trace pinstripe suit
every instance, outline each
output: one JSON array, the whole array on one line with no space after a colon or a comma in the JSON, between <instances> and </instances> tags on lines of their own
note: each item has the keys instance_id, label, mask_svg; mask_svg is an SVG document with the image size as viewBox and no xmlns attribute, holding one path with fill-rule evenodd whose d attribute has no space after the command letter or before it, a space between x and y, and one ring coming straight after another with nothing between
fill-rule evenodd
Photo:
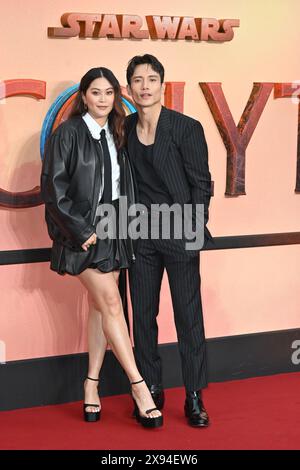
<instances>
[{"instance_id":1,"label":"pinstripe suit","mask_svg":"<svg viewBox=\"0 0 300 470\"><path fill-rule=\"evenodd\" d=\"M185 251L183 240L149 239L139 241L136 254L136 261L130 270L130 287L134 319L134 338L136 359L141 373L148 385L161 383L162 374L161 363L157 348L158 332L156 320L159 310L159 298L163 271L166 269L170 286L181 361L184 384L187 390L197 390L207 386L205 344L200 288L199 259L199 251ZM174 203L184 204L190 202L194 204L205 204L205 224L208 220L208 210L211 194L211 180L208 165L207 146L202 126L199 122L185 115L162 107L157 126L153 151L153 167L163 181ZM126 125L128 152L134 168L134 133L138 117L136 113L127 117ZM205 226L205 240L212 237Z\"/></svg>"}]
</instances>

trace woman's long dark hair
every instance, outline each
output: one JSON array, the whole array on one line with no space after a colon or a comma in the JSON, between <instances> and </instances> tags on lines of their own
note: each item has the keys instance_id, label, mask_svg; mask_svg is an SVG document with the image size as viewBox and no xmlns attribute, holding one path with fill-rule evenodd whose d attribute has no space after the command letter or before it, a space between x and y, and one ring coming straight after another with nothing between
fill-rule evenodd
<instances>
[{"instance_id":1,"label":"woman's long dark hair","mask_svg":"<svg viewBox=\"0 0 300 470\"><path fill-rule=\"evenodd\" d=\"M119 83L112 71L104 67L91 68L81 79L79 89L70 112L69 118L75 116L84 114L87 111L82 98L82 93L85 95L92 81L98 78L106 78L113 88L114 90L114 99L113 108L109 114L108 119L108 125L113 135L116 147L119 150L124 144L125 138L124 134L125 112L122 106L121 95L121 88Z\"/></svg>"}]
</instances>

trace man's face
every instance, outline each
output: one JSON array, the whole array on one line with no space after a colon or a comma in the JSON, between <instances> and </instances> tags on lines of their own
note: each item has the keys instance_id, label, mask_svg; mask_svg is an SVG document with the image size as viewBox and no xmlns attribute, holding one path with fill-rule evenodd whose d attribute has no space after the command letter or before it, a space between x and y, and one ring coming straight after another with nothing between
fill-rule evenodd
<instances>
[{"instance_id":1,"label":"man's face","mask_svg":"<svg viewBox=\"0 0 300 470\"><path fill-rule=\"evenodd\" d=\"M141 64L136 67L132 76L130 85L127 86L128 94L132 97L135 104L143 108L152 106L160 102L165 89L165 85L161 83L160 75L152 69L151 65L147 64Z\"/></svg>"}]
</instances>

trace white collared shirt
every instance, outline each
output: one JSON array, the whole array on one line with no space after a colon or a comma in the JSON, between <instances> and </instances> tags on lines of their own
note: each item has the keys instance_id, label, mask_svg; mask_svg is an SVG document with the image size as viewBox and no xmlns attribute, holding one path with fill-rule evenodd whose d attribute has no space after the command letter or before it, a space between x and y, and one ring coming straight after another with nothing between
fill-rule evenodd
<instances>
[{"instance_id":1,"label":"white collared shirt","mask_svg":"<svg viewBox=\"0 0 300 470\"><path fill-rule=\"evenodd\" d=\"M100 134L103 129L105 130L107 142L111 160L112 176L112 200L118 199L120 196L120 167L118 162L117 153L116 147L114 141L113 136L109 129L108 122L102 127L98 124L96 120L88 113L81 117L83 118L87 125L91 133L92 137L96 139L100 139ZM103 183L99 196L99 202L101 198L103 191ZM102 183L104 180L104 166L102 169Z\"/></svg>"}]
</instances>

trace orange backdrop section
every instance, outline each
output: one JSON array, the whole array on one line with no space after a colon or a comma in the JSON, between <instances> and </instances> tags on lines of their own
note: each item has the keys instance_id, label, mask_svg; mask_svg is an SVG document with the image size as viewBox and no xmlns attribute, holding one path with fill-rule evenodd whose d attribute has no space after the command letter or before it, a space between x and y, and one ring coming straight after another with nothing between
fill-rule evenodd
<instances>
[{"instance_id":1,"label":"orange backdrop section","mask_svg":"<svg viewBox=\"0 0 300 470\"><path fill-rule=\"evenodd\" d=\"M1 80L29 78L47 81L46 100L23 97L9 98L0 104L0 187L8 191L25 191L39 184L40 169L39 140L43 120L49 108L59 93L77 82L89 68L102 64L114 70L122 85L126 84L125 78L126 62L134 55L148 52L156 55L166 65L166 81L185 82L184 112L200 120L204 127L209 149L210 168L215 185L215 193L211 205L209 226L214 236L299 231L300 196L294 193L296 164L298 108L290 99L269 99L246 152L246 196L231 198L224 196L226 177L226 151L198 82L221 82L234 119L238 122L246 104L254 82L291 82L300 78L299 34L298 21L300 6L298 0L274 0L243 2L236 0L212 0L194 1L165 0L163 7L160 1L144 2L114 0L108 7L96 1L71 0L46 2L12 0L1 5L0 33L1 53ZM213 337L299 327L299 275L300 255L298 246L286 246L207 252L201 254L202 293L207 337ZM1 294L0 319L0 340L5 342L8 360L13 360L80 352L86 350L86 323L87 311L86 296L77 279L50 272L48 263L0 266ZM60 25L60 17L63 12L73 12L149 15L165 15L240 19L240 27L234 29L234 38L231 42L217 43L185 41L94 39L51 39L47 37L47 27ZM0 251L47 247L50 243L44 220L44 207L40 206L28 209L11 210L0 208ZM176 341L168 284L164 278L160 314L160 343Z\"/></svg>"}]
</instances>

